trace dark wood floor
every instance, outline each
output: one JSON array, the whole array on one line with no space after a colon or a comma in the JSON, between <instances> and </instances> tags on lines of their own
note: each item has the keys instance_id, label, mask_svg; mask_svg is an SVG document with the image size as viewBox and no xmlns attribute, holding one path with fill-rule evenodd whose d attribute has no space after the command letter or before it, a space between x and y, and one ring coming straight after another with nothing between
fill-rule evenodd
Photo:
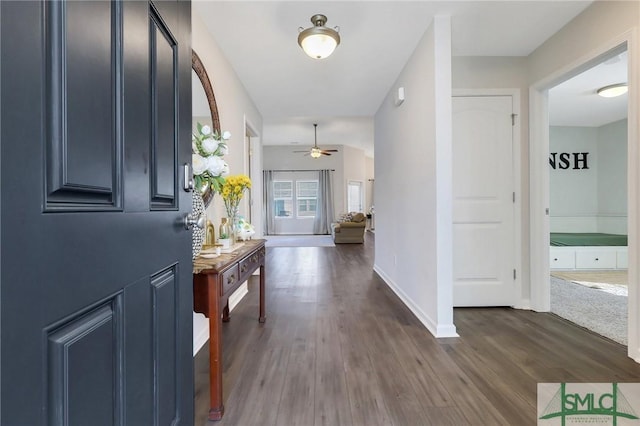
<instances>
[{"instance_id":1,"label":"dark wood floor","mask_svg":"<svg viewBox=\"0 0 640 426\"><path fill-rule=\"evenodd\" d=\"M569 323L553 315L499 308L482 309L468 308L454 310L454 321L461 338L437 340L431 335L373 271L373 236L368 234L364 245L339 245L334 248L269 248L267 254L267 323L258 324L257 281L250 281L250 292L232 313L232 321L224 325L224 387L225 415L221 421L207 423L208 401L208 353L206 345L195 358L196 424L209 426L296 425L397 425L536 425L536 390L538 382L640 382L640 366L627 357L625 347Z\"/></svg>"}]
</instances>

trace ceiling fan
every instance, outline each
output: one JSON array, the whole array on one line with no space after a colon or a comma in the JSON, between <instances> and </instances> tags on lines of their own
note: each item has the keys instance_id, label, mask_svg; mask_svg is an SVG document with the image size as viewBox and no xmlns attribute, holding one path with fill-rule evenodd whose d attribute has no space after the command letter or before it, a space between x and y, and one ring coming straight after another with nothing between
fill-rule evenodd
<instances>
[{"instance_id":1,"label":"ceiling fan","mask_svg":"<svg viewBox=\"0 0 640 426\"><path fill-rule=\"evenodd\" d=\"M309 155L313 158L318 158L323 155L330 156L332 152L339 152L335 149L324 150L319 148L317 144L317 123L314 123L314 146L310 150L300 151L294 151L294 153L305 153L305 155Z\"/></svg>"}]
</instances>

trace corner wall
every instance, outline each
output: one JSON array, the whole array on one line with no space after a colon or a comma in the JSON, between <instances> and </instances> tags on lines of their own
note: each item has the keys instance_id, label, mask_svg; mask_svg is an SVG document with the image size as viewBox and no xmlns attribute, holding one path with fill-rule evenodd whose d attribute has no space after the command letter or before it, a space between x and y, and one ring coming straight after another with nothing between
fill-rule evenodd
<instances>
[{"instance_id":1,"label":"corner wall","mask_svg":"<svg viewBox=\"0 0 640 426\"><path fill-rule=\"evenodd\" d=\"M437 16L427 30L411 57L375 115L375 199L385 201L376 205L376 229L375 270L423 323L435 337L457 336L453 323L452 292L452 228L451 205L452 168L451 149L451 30L450 17ZM399 107L394 104L398 87L404 87L406 99Z\"/></svg>"}]
</instances>

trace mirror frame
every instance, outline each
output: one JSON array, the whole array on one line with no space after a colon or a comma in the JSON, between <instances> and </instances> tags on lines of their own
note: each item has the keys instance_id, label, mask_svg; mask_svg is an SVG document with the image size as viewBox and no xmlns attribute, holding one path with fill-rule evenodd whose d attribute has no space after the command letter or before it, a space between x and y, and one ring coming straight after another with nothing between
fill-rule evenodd
<instances>
[{"instance_id":1,"label":"mirror frame","mask_svg":"<svg viewBox=\"0 0 640 426\"><path fill-rule=\"evenodd\" d=\"M195 51L192 48L192 68L197 75L204 89L208 102L212 120L213 129L219 133L221 131L217 105L211 83L206 70L201 60Z\"/></svg>"}]
</instances>

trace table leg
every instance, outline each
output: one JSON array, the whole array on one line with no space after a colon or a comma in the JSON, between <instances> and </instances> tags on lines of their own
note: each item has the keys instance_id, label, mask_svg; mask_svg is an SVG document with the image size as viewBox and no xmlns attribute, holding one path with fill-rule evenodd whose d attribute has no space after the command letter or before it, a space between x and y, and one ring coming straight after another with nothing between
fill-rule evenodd
<instances>
[{"instance_id":1,"label":"table leg","mask_svg":"<svg viewBox=\"0 0 640 426\"><path fill-rule=\"evenodd\" d=\"M265 305L265 267L263 263L260 267L260 284L259 282L260 291L259 322L263 324L266 320Z\"/></svg>"},{"instance_id":2,"label":"table leg","mask_svg":"<svg viewBox=\"0 0 640 426\"><path fill-rule=\"evenodd\" d=\"M220 298L218 288L223 284L216 281L221 278L221 274L217 275L207 275L207 284L209 287L209 315L210 337L209 341L210 361L210 401L209 420L220 420L224 413L222 386L222 337L220 303Z\"/></svg>"}]
</instances>

